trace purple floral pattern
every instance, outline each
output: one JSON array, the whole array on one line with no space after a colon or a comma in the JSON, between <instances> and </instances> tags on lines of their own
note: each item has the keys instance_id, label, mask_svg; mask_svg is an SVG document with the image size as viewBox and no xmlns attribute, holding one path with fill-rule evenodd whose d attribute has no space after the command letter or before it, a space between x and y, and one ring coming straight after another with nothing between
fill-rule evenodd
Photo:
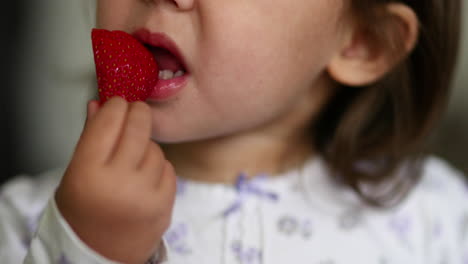
<instances>
[{"instance_id":1,"label":"purple floral pattern","mask_svg":"<svg viewBox=\"0 0 468 264\"><path fill-rule=\"evenodd\" d=\"M179 223L174 225L168 230L164 236L170 248L175 252L181 255L186 255L191 254L192 251L188 245L187 241L188 235L188 228L187 224L183 223Z\"/></svg>"},{"instance_id":2,"label":"purple floral pattern","mask_svg":"<svg viewBox=\"0 0 468 264\"><path fill-rule=\"evenodd\" d=\"M244 247L241 241L233 241L232 245L231 246L232 251L238 261L243 264L258 264L262 263L262 252L261 250L254 247Z\"/></svg>"},{"instance_id":3,"label":"purple floral pattern","mask_svg":"<svg viewBox=\"0 0 468 264\"><path fill-rule=\"evenodd\" d=\"M38 216L29 216L26 220L26 229L24 234L22 238L22 243L25 248L29 248L33 238L33 236L38 226L40 215L36 215Z\"/></svg>"},{"instance_id":4,"label":"purple floral pattern","mask_svg":"<svg viewBox=\"0 0 468 264\"><path fill-rule=\"evenodd\" d=\"M311 237L313 233L313 225L311 220L307 219L303 221L302 228L301 233L303 237L307 239Z\"/></svg>"},{"instance_id":5,"label":"purple floral pattern","mask_svg":"<svg viewBox=\"0 0 468 264\"><path fill-rule=\"evenodd\" d=\"M307 239L311 237L313 232L313 228L312 221L309 219L299 220L298 218L288 215L286 215L279 218L277 223L278 231L281 234L287 235L288 236L296 234L296 233L300 235L305 239Z\"/></svg>"},{"instance_id":6,"label":"purple floral pattern","mask_svg":"<svg viewBox=\"0 0 468 264\"><path fill-rule=\"evenodd\" d=\"M186 180L181 178L182 177L177 177L177 183L176 194L179 196L183 196L186 192L187 186L187 182Z\"/></svg>"},{"instance_id":7,"label":"purple floral pattern","mask_svg":"<svg viewBox=\"0 0 468 264\"><path fill-rule=\"evenodd\" d=\"M353 229L359 225L362 221L362 216L361 212L357 209L353 209L355 210L349 210L343 213L339 218L339 227L343 230L349 230Z\"/></svg>"},{"instance_id":8,"label":"purple floral pattern","mask_svg":"<svg viewBox=\"0 0 468 264\"><path fill-rule=\"evenodd\" d=\"M267 175L260 175L250 180L248 179L246 174L241 173L238 178L236 184L236 188L238 196L234 203L230 206L223 212L223 216L227 217L240 209L245 201L249 196L256 196L260 198L264 198L270 201L276 202L279 198L277 194L263 189L262 183L266 180Z\"/></svg>"},{"instance_id":9,"label":"purple floral pattern","mask_svg":"<svg viewBox=\"0 0 468 264\"><path fill-rule=\"evenodd\" d=\"M279 232L284 234L287 235L291 235L296 232L297 229L299 224L297 219L291 216L286 215L286 216L281 217L278 222L278 228Z\"/></svg>"},{"instance_id":10,"label":"purple floral pattern","mask_svg":"<svg viewBox=\"0 0 468 264\"><path fill-rule=\"evenodd\" d=\"M57 263L60 264L71 264L72 262L63 254L62 254L59 259Z\"/></svg>"},{"instance_id":11,"label":"purple floral pattern","mask_svg":"<svg viewBox=\"0 0 468 264\"><path fill-rule=\"evenodd\" d=\"M410 232L412 227L412 223L411 219L409 215L405 215L401 214L403 215L397 215L392 217L389 222L389 226L390 230L392 230L402 242L408 242L408 238L409 232Z\"/></svg>"}]
</instances>

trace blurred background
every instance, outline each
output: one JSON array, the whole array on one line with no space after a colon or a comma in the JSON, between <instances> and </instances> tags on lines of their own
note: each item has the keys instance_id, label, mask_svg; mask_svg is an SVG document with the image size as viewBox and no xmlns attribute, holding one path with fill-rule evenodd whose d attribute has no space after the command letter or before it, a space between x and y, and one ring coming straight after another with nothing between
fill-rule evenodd
<instances>
[{"instance_id":1,"label":"blurred background","mask_svg":"<svg viewBox=\"0 0 468 264\"><path fill-rule=\"evenodd\" d=\"M94 95L93 65L90 41L90 30L93 23L92 6L88 0L16 0L11 2L2 11L1 21L3 40L0 45L3 56L1 75L2 81L7 86L3 88L1 131L2 142L1 151L2 156L0 181L21 173L34 174L54 167L66 165L70 157L83 125L87 100ZM433 140L433 151L463 171L468 175L468 73L468 19L465 19L464 35L454 91L448 112ZM464 18L468 12L468 5L464 6Z\"/></svg>"}]
</instances>

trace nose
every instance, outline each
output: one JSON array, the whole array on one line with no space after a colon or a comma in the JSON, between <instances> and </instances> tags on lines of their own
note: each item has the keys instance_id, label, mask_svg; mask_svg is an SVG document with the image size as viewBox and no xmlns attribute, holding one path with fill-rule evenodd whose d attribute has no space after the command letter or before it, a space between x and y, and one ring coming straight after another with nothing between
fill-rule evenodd
<instances>
[{"instance_id":1,"label":"nose","mask_svg":"<svg viewBox=\"0 0 468 264\"><path fill-rule=\"evenodd\" d=\"M185 11L193 9L195 0L145 0L145 2L150 2L154 3L163 2L170 2L175 5L177 6L177 8L183 11Z\"/></svg>"},{"instance_id":2,"label":"nose","mask_svg":"<svg viewBox=\"0 0 468 264\"><path fill-rule=\"evenodd\" d=\"M193 8L195 0L171 0L174 1L179 8L183 10L189 10Z\"/></svg>"}]
</instances>

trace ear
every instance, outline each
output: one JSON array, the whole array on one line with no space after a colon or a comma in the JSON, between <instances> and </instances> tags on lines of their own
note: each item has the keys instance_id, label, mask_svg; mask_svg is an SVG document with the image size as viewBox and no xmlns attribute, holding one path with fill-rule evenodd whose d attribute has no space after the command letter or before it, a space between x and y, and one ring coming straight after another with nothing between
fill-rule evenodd
<instances>
[{"instance_id":1,"label":"ear","mask_svg":"<svg viewBox=\"0 0 468 264\"><path fill-rule=\"evenodd\" d=\"M388 19L382 18L382 23L373 25L358 23L345 29L345 37L342 45L330 62L327 68L328 72L333 79L339 83L349 86L365 86L373 83L380 79L387 73L412 51L417 42L419 30L418 25L418 19L415 13L411 8L404 4L398 3L392 3L385 6L384 11Z\"/></svg>"}]
</instances>

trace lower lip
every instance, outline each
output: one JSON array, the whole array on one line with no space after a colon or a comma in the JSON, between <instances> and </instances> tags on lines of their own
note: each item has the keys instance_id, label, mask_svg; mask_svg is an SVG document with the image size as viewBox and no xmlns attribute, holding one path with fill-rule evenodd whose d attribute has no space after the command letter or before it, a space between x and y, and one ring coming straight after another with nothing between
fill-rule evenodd
<instances>
[{"instance_id":1,"label":"lower lip","mask_svg":"<svg viewBox=\"0 0 468 264\"><path fill-rule=\"evenodd\" d=\"M150 96L147 100L158 101L165 101L173 97L179 93L185 86L187 84L188 74L185 74L185 75L167 80L159 79Z\"/></svg>"}]
</instances>

